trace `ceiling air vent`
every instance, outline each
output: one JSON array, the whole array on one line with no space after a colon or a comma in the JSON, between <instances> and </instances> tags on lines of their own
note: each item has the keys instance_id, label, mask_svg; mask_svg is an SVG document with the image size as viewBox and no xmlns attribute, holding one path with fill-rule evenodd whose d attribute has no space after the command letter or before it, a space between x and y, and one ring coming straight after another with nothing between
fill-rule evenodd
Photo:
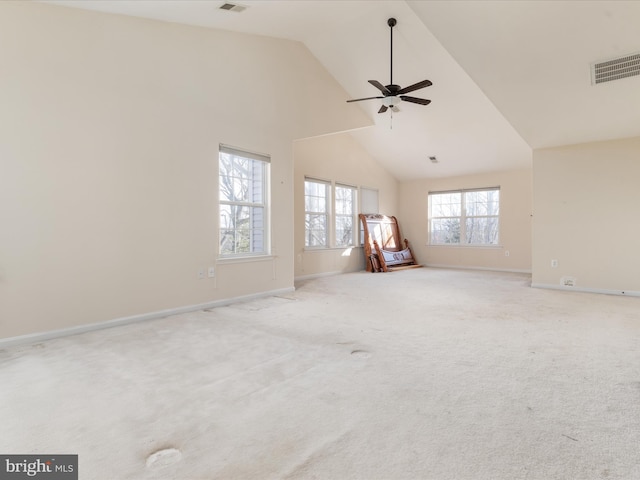
<instances>
[{"instance_id":1,"label":"ceiling air vent","mask_svg":"<svg viewBox=\"0 0 640 480\"><path fill-rule=\"evenodd\" d=\"M638 53L603 62L592 64L592 84L597 84L624 78L640 75L640 53Z\"/></svg>"},{"instance_id":2,"label":"ceiling air vent","mask_svg":"<svg viewBox=\"0 0 640 480\"><path fill-rule=\"evenodd\" d=\"M247 7L237 4L229 3L225 3L218 8L222 10L237 12L241 12L244 11Z\"/></svg>"}]
</instances>

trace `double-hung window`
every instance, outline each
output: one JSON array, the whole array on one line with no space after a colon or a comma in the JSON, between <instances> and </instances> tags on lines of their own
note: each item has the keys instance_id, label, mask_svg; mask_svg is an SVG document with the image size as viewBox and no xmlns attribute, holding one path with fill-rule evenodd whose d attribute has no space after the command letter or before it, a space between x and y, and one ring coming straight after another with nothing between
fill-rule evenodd
<instances>
[{"instance_id":1,"label":"double-hung window","mask_svg":"<svg viewBox=\"0 0 640 480\"><path fill-rule=\"evenodd\" d=\"M337 184L327 181L305 178L305 247L311 247L340 248L354 246L355 237L357 194L357 188L352 186Z\"/></svg>"},{"instance_id":2,"label":"double-hung window","mask_svg":"<svg viewBox=\"0 0 640 480\"><path fill-rule=\"evenodd\" d=\"M356 188L349 186L336 184L335 189L335 243L334 247L346 247L354 245L354 236L355 232L354 227L355 223L356 201Z\"/></svg>"},{"instance_id":3,"label":"double-hung window","mask_svg":"<svg viewBox=\"0 0 640 480\"><path fill-rule=\"evenodd\" d=\"M500 192L499 187L494 188L450 191L444 192L430 192L428 197L429 207L429 237L431 245L453 245L457 244L474 245L498 245L499 239L499 202Z\"/></svg>"},{"instance_id":4,"label":"double-hung window","mask_svg":"<svg viewBox=\"0 0 640 480\"><path fill-rule=\"evenodd\" d=\"M219 251L221 256L265 255L269 253L269 241L268 194L270 156L248 152L220 144L219 157Z\"/></svg>"},{"instance_id":5,"label":"double-hung window","mask_svg":"<svg viewBox=\"0 0 640 480\"><path fill-rule=\"evenodd\" d=\"M305 179L305 247L328 247L329 236L328 232L329 226L329 204L331 188L330 183L318 180L309 179Z\"/></svg>"}]
</instances>

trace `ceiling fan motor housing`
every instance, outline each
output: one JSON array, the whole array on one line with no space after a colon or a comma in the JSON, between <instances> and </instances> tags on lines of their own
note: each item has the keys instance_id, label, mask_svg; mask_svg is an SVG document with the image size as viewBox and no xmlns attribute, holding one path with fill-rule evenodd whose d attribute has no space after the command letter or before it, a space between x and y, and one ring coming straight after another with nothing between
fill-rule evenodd
<instances>
[{"instance_id":1,"label":"ceiling fan motor housing","mask_svg":"<svg viewBox=\"0 0 640 480\"><path fill-rule=\"evenodd\" d=\"M382 93L386 96L396 96L398 91L401 90L401 86L393 84L389 84L391 85L387 85L384 87L388 90L388 94L386 91Z\"/></svg>"}]
</instances>

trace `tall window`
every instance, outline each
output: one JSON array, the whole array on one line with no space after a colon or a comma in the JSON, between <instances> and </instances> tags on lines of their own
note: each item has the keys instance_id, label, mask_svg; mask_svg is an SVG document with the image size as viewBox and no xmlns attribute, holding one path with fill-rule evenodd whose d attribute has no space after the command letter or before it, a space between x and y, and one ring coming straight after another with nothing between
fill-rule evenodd
<instances>
[{"instance_id":1,"label":"tall window","mask_svg":"<svg viewBox=\"0 0 640 480\"><path fill-rule=\"evenodd\" d=\"M465 190L429 193L429 233L430 243L434 245L443 244L492 245L497 245L499 241L499 188L491 188L489 189Z\"/></svg>"},{"instance_id":2,"label":"tall window","mask_svg":"<svg viewBox=\"0 0 640 480\"><path fill-rule=\"evenodd\" d=\"M335 247L345 247L354 245L354 230L356 206L356 188L350 186L340 185L336 184L335 191Z\"/></svg>"},{"instance_id":3,"label":"tall window","mask_svg":"<svg viewBox=\"0 0 640 480\"><path fill-rule=\"evenodd\" d=\"M262 155L243 151L220 144L219 159L219 201L220 255L225 256L235 256L269 254L268 235L268 180L270 157Z\"/></svg>"},{"instance_id":4,"label":"tall window","mask_svg":"<svg viewBox=\"0 0 640 480\"><path fill-rule=\"evenodd\" d=\"M305 246L310 247L319 247L323 246L327 247L329 238L328 232L329 224L328 220L329 216L329 209L330 187L330 183L309 179L305 179Z\"/></svg>"}]
</instances>

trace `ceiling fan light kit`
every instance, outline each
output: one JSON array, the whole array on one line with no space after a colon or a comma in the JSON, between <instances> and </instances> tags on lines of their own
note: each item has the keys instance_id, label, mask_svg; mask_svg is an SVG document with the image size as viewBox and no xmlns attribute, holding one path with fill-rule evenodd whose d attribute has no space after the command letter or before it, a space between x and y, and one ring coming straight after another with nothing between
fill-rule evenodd
<instances>
[{"instance_id":1,"label":"ceiling fan light kit","mask_svg":"<svg viewBox=\"0 0 640 480\"><path fill-rule=\"evenodd\" d=\"M432 85L431 80L424 80L404 88L393 83L393 28L397 23L396 18L389 18L387 23L390 28L390 81L388 85L382 85L378 80L369 80L368 82L382 92L382 96L369 97L349 100L347 102L354 102L375 99L382 99L382 106L377 113L383 113L390 109L394 112L400 111L397 107L400 102L404 101L421 105L428 105L431 100L405 95L406 94Z\"/></svg>"},{"instance_id":2,"label":"ceiling fan light kit","mask_svg":"<svg viewBox=\"0 0 640 480\"><path fill-rule=\"evenodd\" d=\"M393 107L400 103L401 99L399 97L395 96L388 96L383 98L383 105L389 108Z\"/></svg>"}]
</instances>

